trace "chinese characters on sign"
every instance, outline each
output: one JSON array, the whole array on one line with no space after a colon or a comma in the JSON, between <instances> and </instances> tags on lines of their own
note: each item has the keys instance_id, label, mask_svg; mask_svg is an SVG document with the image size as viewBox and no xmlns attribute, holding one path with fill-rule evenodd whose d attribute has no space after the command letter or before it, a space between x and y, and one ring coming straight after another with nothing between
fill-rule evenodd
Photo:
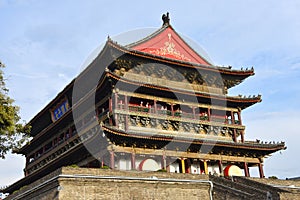
<instances>
[{"instance_id":1,"label":"chinese characters on sign","mask_svg":"<svg viewBox=\"0 0 300 200\"><path fill-rule=\"evenodd\" d=\"M67 99L65 99L60 103L51 111L52 121L54 122L56 121L64 115L69 109L69 104Z\"/></svg>"}]
</instances>

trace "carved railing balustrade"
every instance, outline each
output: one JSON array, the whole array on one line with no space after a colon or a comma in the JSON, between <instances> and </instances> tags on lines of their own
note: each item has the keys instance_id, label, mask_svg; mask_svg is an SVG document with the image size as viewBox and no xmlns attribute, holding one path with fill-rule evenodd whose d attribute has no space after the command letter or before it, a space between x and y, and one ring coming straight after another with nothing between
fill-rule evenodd
<instances>
[{"instance_id":1,"label":"carved railing balustrade","mask_svg":"<svg viewBox=\"0 0 300 200\"><path fill-rule=\"evenodd\" d=\"M156 109L152 107L141 106L134 104L128 104L127 108L123 104L119 104L115 108L113 112L116 116L115 120L117 120L116 124L119 124L117 128L125 130L125 127L130 127L128 128L129 132L132 129L136 130L137 128L143 130L155 129L157 131L173 131L191 134L196 134L216 136L225 139L233 140L232 139L235 133L236 138L241 135L241 133L245 128L244 126L240 125L238 120L235 120L235 124L233 124L232 120L228 120L225 116L216 116L214 115L209 117L207 113L203 113L199 114L180 111L176 111ZM125 120L126 116L128 120Z\"/></svg>"}]
</instances>

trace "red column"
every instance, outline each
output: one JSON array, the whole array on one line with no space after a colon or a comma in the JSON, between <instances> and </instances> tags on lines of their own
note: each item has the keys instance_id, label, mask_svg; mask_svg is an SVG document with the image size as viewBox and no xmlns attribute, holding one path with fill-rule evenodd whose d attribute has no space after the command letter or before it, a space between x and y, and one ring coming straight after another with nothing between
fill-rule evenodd
<instances>
[{"instance_id":1,"label":"red column","mask_svg":"<svg viewBox=\"0 0 300 200\"><path fill-rule=\"evenodd\" d=\"M237 142L237 137L236 134L237 136L236 130L234 127L233 134L233 138L234 142Z\"/></svg>"},{"instance_id":2,"label":"red column","mask_svg":"<svg viewBox=\"0 0 300 200\"><path fill-rule=\"evenodd\" d=\"M128 99L127 95L124 95L124 109L127 110L128 110Z\"/></svg>"},{"instance_id":3,"label":"red column","mask_svg":"<svg viewBox=\"0 0 300 200\"><path fill-rule=\"evenodd\" d=\"M158 101L154 100L154 106L153 104L154 108L154 112L156 115L157 111L157 102Z\"/></svg>"},{"instance_id":4,"label":"red column","mask_svg":"<svg viewBox=\"0 0 300 200\"><path fill-rule=\"evenodd\" d=\"M222 161L220 159L218 162L219 169L219 173L222 174L223 174L223 168Z\"/></svg>"},{"instance_id":5,"label":"red column","mask_svg":"<svg viewBox=\"0 0 300 200\"><path fill-rule=\"evenodd\" d=\"M105 167L104 166L104 159L102 155L101 160L101 168Z\"/></svg>"},{"instance_id":6,"label":"red column","mask_svg":"<svg viewBox=\"0 0 300 200\"><path fill-rule=\"evenodd\" d=\"M237 142L236 129L234 129L233 134L233 138L234 142ZM235 124L235 120L233 111L231 111L232 124Z\"/></svg>"},{"instance_id":7,"label":"red column","mask_svg":"<svg viewBox=\"0 0 300 200\"><path fill-rule=\"evenodd\" d=\"M114 152L112 151L110 151L110 165L111 169L114 169L115 163Z\"/></svg>"},{"instance_id":8,"label":"red column","mask_svg":"<svg viewBox=\"0 0 300 200\"><path fill-rule=\"evenodd\" d=\"M171 115L174 116L174 108L172 103L171 106Z\"/></svg>"},{"instance_id":9,"label":"red column","mask_svg":"<svg viewBox=\"0 0 300 200\"><path fill-rule=\"evenodd\" d=\"M241 142L244 143L244 131L241 131Z\"/></svg>"},{"instance_id":10,"label":"red column","mask_svg":"<svg viewBox=\"0 0 300 200\"><path fill-rule=\"evenodd\" d=\"M129 111L128 103L128 99L127 95L124 96L125 100L124 98L125 103L124 101L125 110L128 111ZM125 118L125 131L128 131L128 123L129 119L128 121L128 116L126 113Z\"/></svg>"},{"instance_id":11,"label":"red column","mask_svg":"<svg viewBox=\"0 0 300 200\"><path fill-rule=\"evenodd\" d=\"M186 161L186 167L187 165L186 169L187 167L186 173L191 173L191 163L189 158L188 158L184 161Z\"/></svg>"},{"instance_id":12,"label":"red column","mask_svg":"<svg viewBox=\"0 0 300 200\"><path fill-rule=\"evenodd\" d=\"M231 111L231 118L232 124L235 124L235 121L233 111Z\"/></svg>"},{"instance_id":13,"label":"red column","mask_svg":"<svg viewBox=\"0 0 300 200\"><path fill-rule=\"evenodd\" d=\"M193 105L192 109L193 115L193 119L196 119L196 115L195 108Z\"/></svg>"},{"instance_id":14,"label":"red column","mask_svg":"<svg viewBox=\"0 0 300 200\"><path fill-rule=\"evenodd\" d=\"M250 177L248 165L245 161L244 163L244 169L245 177Z\"/></svg>"},{"instance_id":15,"label":"red column","mask_svg":"<svg viewBox=\"0 0 300 200\"><path fill-rule=\"evenodd\" d=\"M208 121L211 121L211 110L212 109L208 108Z\"/></svg>"},{"instance_id":16,"label":"red column","mask_svg":"<svg viewBox=\"0 0 300 200\"><path fill-rule=\"evenodd\" d=\"M116 92L114 95L114 109L119 109L118 106L118 95ZM118 113L117 115L114 111L114 114L113 117L114 115L115 127L118 128Z\"/></svg>"},{"instance_id":17,"label":"red column","mask_svg":"<svg viewBox=\"0 0 300 200\"><path fill-rule=\"evenodd\" d=\"M109 101L109 114L111 114L112 113L113 105L112 99L110 96ZM112 125L112 118L109 118L109 124Z\"/></svg>"},{"instance_id":18,"label":"red column","mask_svg":"<svg viewBox=\"0 0 300 200\"><path fill-rule=\"evenodd\" d=\"M202 174L202 170L204 169L201 169L201 160L198 160L199 164L198 167L199 165L199 174Z\"/></svg>"},{"instance_id":19,"label":"red column","mask_svg":"<svg viewBox=\"0 0 300 200\"><path fill-rule=\"evenodd\" d=\"M239 110L238 115L239 124L242 125L241 112Z\"/></svg>"},{"instance_id":20,"label":"red column","mask_svg":"<svg viewBox=\"0 0 300 200\"><path fill-rule=\"evenodd\" d=\"M115 109L118 109L118 94L115 93L114 96L114 103L115 105L114 104Z\"/></svg>"},{"instance_id":21,"label":"red column","mask_svg":"<svg viewBox=\"0 0 300 200\"><path fill-rule=\"evenodd\" d=\"M132 170L136 170L136 166L135 153L131 153L131 168Z\"/></svg>"},{"instance_id":22,"label":"red column","mask_svg":"<svg viewBox=\"0 0 300 200\"><path fill-rule=\"evenodd\" d=\"M264 178L263 166L262 163L260 163L258 164L259 170L260 178Z\"/></svg>"}]
</instances>

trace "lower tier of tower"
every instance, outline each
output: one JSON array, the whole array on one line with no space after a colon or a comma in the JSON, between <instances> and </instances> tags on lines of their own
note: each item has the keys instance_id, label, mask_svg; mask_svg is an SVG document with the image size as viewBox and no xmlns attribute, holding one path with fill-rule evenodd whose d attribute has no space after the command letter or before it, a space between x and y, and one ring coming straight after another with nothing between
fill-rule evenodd
<instances>
[{"instance_id":1,"label":"lower tier of tower","mask_svg":"<svg viewBox=\"0 0 300 200\"><path fill-rule=\"evenodd\" d=\"M109 150L105 153L103 153L97 158L92 156L81 161L76 164L81 167L94 168L107 168L116 170L127 171L157 171L175 173L202 174L208 174L218 176L243 176L250 177L249 167L257 169L261 178L264 178L263 165L261 162L256 163L250 163L239 161L238 158L236 162L232 161L229 161L210 159L189 158L184 156L185 153L181 152L173 152L174 155L178 153L178 156L168 156L165 154L159 155L149 154L146 148L145 151L138 149L132 149L134 153L130 153L124 149L124 152L120 152L120 148L109 147L108 149L115 149L116 151Z\"/></svg>"}]
</instances>

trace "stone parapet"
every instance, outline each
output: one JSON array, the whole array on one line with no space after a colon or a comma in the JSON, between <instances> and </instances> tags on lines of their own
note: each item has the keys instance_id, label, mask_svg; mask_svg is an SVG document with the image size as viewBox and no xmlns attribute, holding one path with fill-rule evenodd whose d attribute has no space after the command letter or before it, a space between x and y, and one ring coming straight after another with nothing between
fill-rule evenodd
<instances>
[{"instance_id":1,"label":"stone parapet","mask_svg":"<svg viewBox=\"0 0 300 200\"><path fill-rule=\"evenodd\" d=\"M211 186L207 175L180 174L163 172L150 172L128 171L120 171L99 169L81 168L63 167L19 190L7 197L7 200L13 199L48 200L56 199L71 200L75 199L79 200L96 199L106 199L104 200L117 199L129 200L136 199L155 199L166 200L168 199L179 200L188 198L189 200L198 199L210 199L211 190Z\"/></svg>"}]
</instances>

